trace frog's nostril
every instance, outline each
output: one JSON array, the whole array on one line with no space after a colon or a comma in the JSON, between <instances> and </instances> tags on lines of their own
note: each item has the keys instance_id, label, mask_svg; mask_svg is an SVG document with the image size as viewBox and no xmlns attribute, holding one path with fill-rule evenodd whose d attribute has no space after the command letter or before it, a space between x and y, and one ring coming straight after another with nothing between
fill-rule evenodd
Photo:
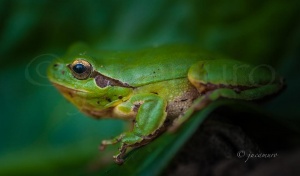
<instances>
[{"instance_id":1,"label":"frog's nostril","mask_svg":"<svg viewBox=\"0 0 300 176\"><path fill-rule=\"evenodd\" d=\"M55 68L60 64L55 63L56 64L53 64L54 69Z\"/></svg>"}]
</instances>

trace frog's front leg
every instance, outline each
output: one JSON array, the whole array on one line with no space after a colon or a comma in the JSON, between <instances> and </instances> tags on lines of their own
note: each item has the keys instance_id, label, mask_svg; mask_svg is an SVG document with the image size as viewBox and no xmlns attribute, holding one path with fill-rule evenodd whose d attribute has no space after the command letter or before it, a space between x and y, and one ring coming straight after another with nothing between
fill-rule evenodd
<instances>
[{"instance_id":1,"label":"frog's front leg","mask_svg":"<svg viewBox=\"0 0 300 176\"><path fill-rule=\"evenodd\" d=\"M129 116L136 115L134 122L134 125L132 131L123 133L117 137L111 140L106 140L102 141L102 144L100 148L104 148L105 145L113 144L121 142L121 147L118 154L114 158L116 163L121 164L123 163L123 159L122 159L125 154L128 147L138 147L144 145L156 136L157 132L161 129L166 119L167 114L166 111L167 102L163 99L157 95L153 94L138 94L133 96L127 101L117 106L115 110L115 113L121 116Z\"/></svg>"}]
</instances>

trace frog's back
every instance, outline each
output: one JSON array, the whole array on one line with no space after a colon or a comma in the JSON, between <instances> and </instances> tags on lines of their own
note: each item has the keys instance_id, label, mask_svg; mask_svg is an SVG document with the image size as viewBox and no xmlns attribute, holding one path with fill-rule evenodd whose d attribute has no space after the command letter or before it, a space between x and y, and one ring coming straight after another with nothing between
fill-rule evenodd
<instances>
[{"instance_id":1,"label":"frog's back","mask_svg":"<svg viewBox=\"0 0 300 176\"><path fill-rule=\"evenodd\" d=\"M136 87L152 83L157 82L168 80L177 79L187 77L188 70L190 66L200 60L205 60L212 59L208 54L204 54L196 48L184 45L168 45L164 46L156 47L136 51L126 52L102 52L92 53L92 57L97 60L97 64L96 69L102 74L108 77L115 79L132 86Z\"/></svg>"}]
</instances>

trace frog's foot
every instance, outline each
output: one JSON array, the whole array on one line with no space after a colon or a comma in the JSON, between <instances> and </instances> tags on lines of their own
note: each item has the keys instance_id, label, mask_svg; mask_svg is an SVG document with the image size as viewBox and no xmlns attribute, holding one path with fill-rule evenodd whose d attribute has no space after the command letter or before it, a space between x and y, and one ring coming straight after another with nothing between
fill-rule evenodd
<instances>
[{"instance_id":1,"label":"frog's foot","mask_svg":"<svg viewBox=\"0 0 300 176\"><path fill-rule=\"evenodd\" d=\"M165 127L163 127L148 135L140 135L136 133L132 132L123 133L123 138L119 141L122 143L120 149L119 147L119 152L117 155L113 156L115 162L120 165L121 164L124 162L124 159L123 159L126 154L128 148L137 148L143 146L147 144L154 139L165 130Z\"/></svg>"},{"instance_id":2,"label":"frog's foot","mask_svg":"<svg viewBox=\"0 0 300 176\"><path fill-rule=\"evenodd\" d=\"M119 153L117 155L113 156L115 163L119 164L120 165L124 163L124 159L123 158L126 153L128 145L127 145L123 143L119 149Z\"/></svg>"},{"instance_id":3,"label":"frog's foot","mask_svg":"<svg viewBox=\"0 0 300 176\"><path fill-rule=\"evenodd\" d=\"M144 137L136 134L133 132L125 132L127 133L123 133L117 137L111 140L103 140L99 148L100 150L104 150L107 145L110 145L115 144L119 142L121 142L121 147L119 148L119 152L117 155L113 156L115 162L120 165L121 164L124 162L123 156L124 157L129 146L130 147L138 147L144 145L144 141L149 139L147 138L149 137Z\"/></svg>"},{"instance_id":4,"label":"frog's foot","mask_svg":"<svg viewBox=\"0 0 300 176\"><path fill-rule=\"evenodd\" d=\"M113 156L113 157L115 161L115 163L119 164L120 165L124 163L124 159L123 159L126 153L127 149L129 146L126 144L122 143L121 147L119 149L119 153L117 155Z\"/></svg>"}]
</instances>

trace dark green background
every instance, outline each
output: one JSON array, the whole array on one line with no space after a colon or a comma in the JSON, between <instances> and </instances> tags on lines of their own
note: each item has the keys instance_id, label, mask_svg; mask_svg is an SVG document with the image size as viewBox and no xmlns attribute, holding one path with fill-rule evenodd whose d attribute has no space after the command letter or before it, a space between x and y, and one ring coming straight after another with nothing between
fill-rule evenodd
<instances>
[{"instance_id":1,"label":"dark green background","mask_svg":"<svg viewBox=\"0 0 300 176\"><path fill-rule=\"evenodd\" d=\"M0 134L0 174L62 174L83 174L99 172L111 160L111 156L114 149L99 153L97 147L101 139L109 138L118 134L126 128L126 123L116 120L104 120L98 121L85 117L81 114L61 96L47 80L45 73L49 61L63 54L71 44L77 41L83 41L96 48L113 49L139 48L168 43L190 43L235 58L258 64L270 64L286 79L287 89L267 104L263 108L273 114L295 129L299 128L298 123L300 115L299 101L300 79L299 75L300 71L300 0L268 0L264 1L254 0L243 1L239 0L224 1L182 0L145 0L77 1L23 0L17 1L1 0L0 5L0 95L1 99Z\"/></svg>"}]
</instances>

